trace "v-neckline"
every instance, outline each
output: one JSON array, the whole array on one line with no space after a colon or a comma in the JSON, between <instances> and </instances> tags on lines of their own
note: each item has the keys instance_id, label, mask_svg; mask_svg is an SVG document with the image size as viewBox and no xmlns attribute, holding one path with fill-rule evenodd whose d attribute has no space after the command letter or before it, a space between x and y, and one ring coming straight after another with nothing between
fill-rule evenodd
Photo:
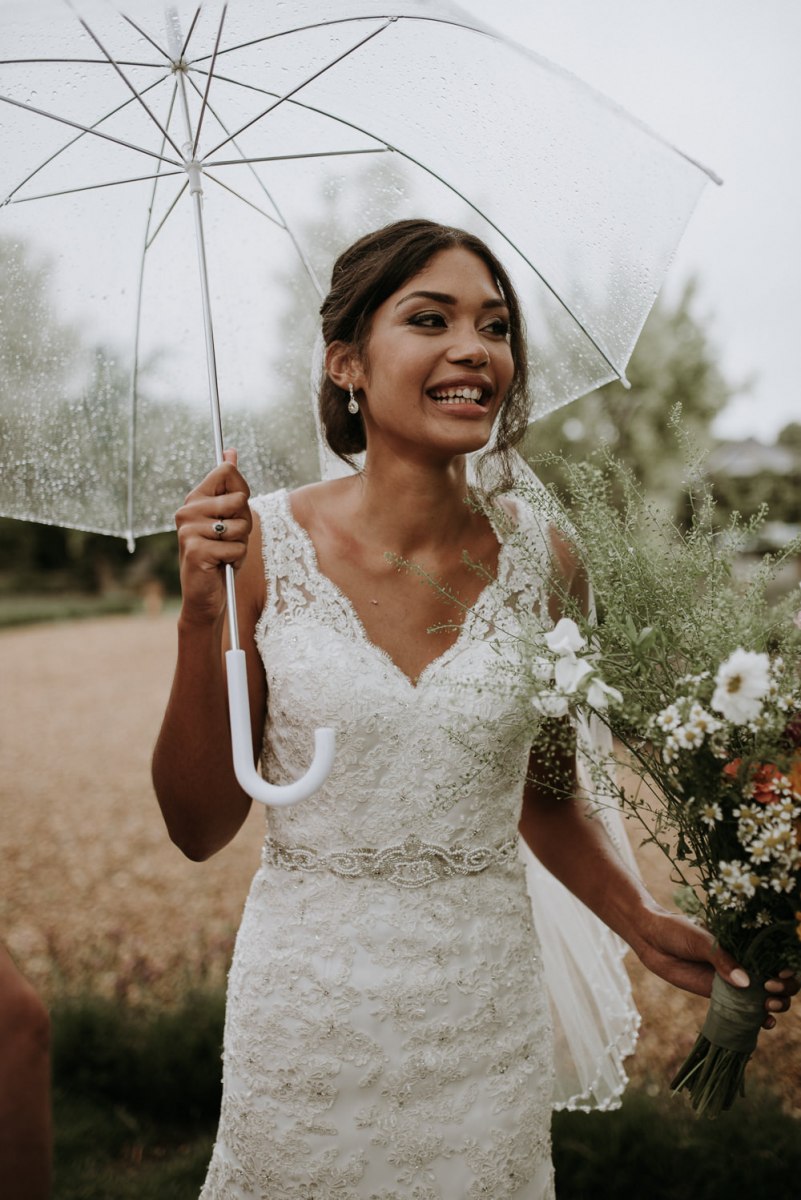
<instances>
[{"instance_id":1,"label":"v-neckline","mask_svg":"<svg viewBox=\"0 0 801 1200\"><path fill-rule=\"evenodd\" d=\"M293 514L288 491L285 487L281 492L282 508L287 521L300 537L307 550L311 567L315 574L334 595L346 611L361 641L389 667L412 691L417 692L425 678L461 647L478 609L498 583L505 568L505 558L508 545L489 513L486 514L499 546L495 575L485 584L472 604L466 607L463 621L455 640L439 654L427 663L415 678L407 674L384 648L370 637L353 601L320 567L315 545L309 532Z\"/></svg>"}]
</instances>

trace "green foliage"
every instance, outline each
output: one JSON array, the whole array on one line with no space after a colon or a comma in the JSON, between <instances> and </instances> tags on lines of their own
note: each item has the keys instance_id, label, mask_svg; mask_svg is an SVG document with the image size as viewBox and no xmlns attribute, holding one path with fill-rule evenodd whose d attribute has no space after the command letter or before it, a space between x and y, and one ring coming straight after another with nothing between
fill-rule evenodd
<instances>
[{"instance_id":1,"label":"green foliage","mask_svg":"<svg viewBox=\"0 0 801 1200\"><path fill-rule=\"evenodd\" d=\"M736 1111L721 1115L714 1123L699 1121L686 1106L669 1099L651 1099L636 1091L625 1096L621 1110L596 1114L556 1113L553 1128L557 1192L560 1200L617 1200L647 1196L649 1200L730 1200L734 1197L795 1196L801 1171L801 1121L782 1113L777 1102L765 1096L745 1100Z\"/></svg>"},{"instance_id":2,"label":"green foliage","mask_svg":"<svg viewBox=\"0 0 801 1200\"><path fill-rule=\"evenodd\" d=\"M65 1096L73 1095L178 1128L215 1120L220 1104L221 1052L224 998L218 993L190 992L177 1010L140 1010L92 995L58 1003L53 1012L53 1070L55 1083Z\"/></svg>"},{"instance_id":3,"label":"green foliage","mask_svg":"<svg viewBox=\"0 0 801 1200\"><path fill-rule=\"evenodd\" d=\"M139 1115L133 1116L125 1109L64 1092L56 1087L53 1099L54 1121L54 1196L60 1200L141 1200L146 1197L155 1200L196 1200L205 1175L213 1144L214 1125L180 1128Z\"/></svg>"}]
</instances>

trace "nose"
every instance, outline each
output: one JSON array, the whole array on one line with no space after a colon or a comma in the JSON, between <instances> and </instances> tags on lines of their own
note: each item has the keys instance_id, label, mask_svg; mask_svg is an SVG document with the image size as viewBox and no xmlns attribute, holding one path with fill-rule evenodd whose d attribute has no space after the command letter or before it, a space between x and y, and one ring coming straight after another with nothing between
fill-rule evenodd
<instances>
[{"instance_id":1,"label":"nose","mask_svg":"<svg viewBox=\"0 0 801 1200\"><path fill-rule=\"evenodd\" d=\"M464 364L474 367L481 367L487 365L490 360L489 351L475 331L475 329L455 338L448 351L447 357L449 362Z\"/></svg>"}]
</instances>

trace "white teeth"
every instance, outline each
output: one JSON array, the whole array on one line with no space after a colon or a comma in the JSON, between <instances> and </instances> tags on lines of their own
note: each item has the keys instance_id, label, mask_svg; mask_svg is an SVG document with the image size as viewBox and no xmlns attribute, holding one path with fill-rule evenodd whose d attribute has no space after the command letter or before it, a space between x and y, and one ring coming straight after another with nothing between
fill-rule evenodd
<instances>
[{"instance_id":1,"label":"white teeth","mask_svg":"<svg viewBox=\"0 0 801 1200\"><path fill-rule=\"evenodd\" d=\"M481 388L458 387L456 388L438 391L432 393L432 398L435 402L446 403L478 403L482 398L483 393Z\"/></svg>"}]
</instances>

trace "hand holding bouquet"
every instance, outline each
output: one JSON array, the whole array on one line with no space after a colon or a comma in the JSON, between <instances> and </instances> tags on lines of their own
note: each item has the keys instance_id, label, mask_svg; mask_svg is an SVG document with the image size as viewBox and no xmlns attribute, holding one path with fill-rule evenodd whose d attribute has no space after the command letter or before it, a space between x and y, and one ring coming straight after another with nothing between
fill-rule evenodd
<instances>
[{"instance_id":1,"label":"hand holding bouquet","mask_svg":"<svg viewBox=\"0 0 801 1200\"><path fill-rule=\"evenodd\" d=\"M783 970L801 972L801 634L797 597L772 603L767 588L775 568L801 549L791 545L777 562L765 562L753 578L740 583L735 567L746 530L735 524L722 533L713 530L709 503L695 514L688 530L679 531L646 505L633 480L622 472L623 509L613 503L609 462L605 470L586 464L570 467L572 536L594 590L598 616L590 622L567 593L561 597L564 616L546 636L533 620L531 628L528 683L534 708L547 718L591 712L601 719L616 739L620 761L638 782L634 789L617 784L608 764L599 764L598 795L615 793L623 808L668 855L680 890L676 899L687 914L703 921L720 945L747 968L752 986L738 989L716 977L705 1027L672 1086L689 1091L694 1108L711 1116L729 1107L742 1088L743 1074L765 1016L765 980ZM524 502L553 520L553 500L532 487ZM543 561L532 561L531 570L543 571Z\"/></svg>"}]
</instances>

